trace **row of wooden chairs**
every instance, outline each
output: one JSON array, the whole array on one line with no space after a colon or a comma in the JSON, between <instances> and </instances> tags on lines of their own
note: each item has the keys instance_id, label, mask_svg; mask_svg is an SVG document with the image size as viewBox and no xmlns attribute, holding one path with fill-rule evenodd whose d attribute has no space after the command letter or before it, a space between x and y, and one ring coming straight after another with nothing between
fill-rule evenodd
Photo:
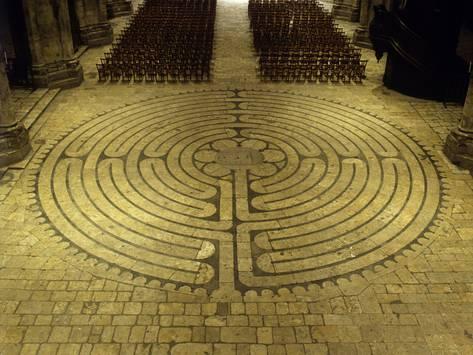
<instances>
[{"instance_id":1,"label":"row of wooden chairs","mask_svg":"<svg viewBox=\"0 0 473 355\"><path fill-rule=\"evenodd\" d=\"M365 76L367 61L362 59L360 50L351 45L350 41L341 28L334 21L333 17L315 0L249 0L248 10L255 48L259 57L260 76L262 80L279 81L339 82L346 83L361 83Z\"/></svg>"},{"instance_id":2,"label":"row of wooden chairs","mask_svg":"<svg viewBox=\"0 0 473 355\"><path fill-rule=\"evenodd\" d=\"M192 81L204 81L209 79L208 74L210 70L209 63L198 66L192 64L169 65L158 63L152 63L152 64L132 66L126 66L112 65L106 66L102 64L97 64L97 68L99 75L99 81L105 81L109 80L112 82L117 82L121 80L124 82L129 82L132 80L136 82L140 82L144 80L147 82L174 82L179 81L183 82Z\"/></svg>"},{"instance_id":3,"label":"row of wooden chairs","mask_svg":"<svg viewBox=\"0 0 473 355\"><path fill-rule=\"evenodd\" d=\"M327 58L320 57L312 61L302 62L285 58L278 60L273 60L266 58L260 58L260 73L263 80L275 81L322 82L339 82L347 84L352 82L361 83L364 77L367 61L365 60L359 61L343 60L331 60Z\"/></svg>"},{"instance_id":4,"label":"row of wooden chairs","mask_svg":"<svg viewBox=\"0 0 473 355\"><path fill-rule=\"evenodd\" d=\"M106 81L117 82L121 80L125 82L136 81L158 82L171 81L202 81L209 80L213 48L216 0L147 0L132 17L129 26L121 31L111 49L104 56L97 65L98 77L100 81Z\"/></svg>"}]
</instances>

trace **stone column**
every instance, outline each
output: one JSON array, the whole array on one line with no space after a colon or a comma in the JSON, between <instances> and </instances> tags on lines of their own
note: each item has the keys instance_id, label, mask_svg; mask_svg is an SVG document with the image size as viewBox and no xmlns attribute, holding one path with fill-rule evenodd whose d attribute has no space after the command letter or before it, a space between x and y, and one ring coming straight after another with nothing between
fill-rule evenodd
<instances>
[{"instance_id":1,"label":"stone column","mask_svg":"<svg viewBox=\"0 0 473 355\"><path fill-rule=\"evenodd\" d=\"M360 11L360 23L359 27L355 30L353 38L353 43L358 46L366 48L373 48L369 36L369 24L371 20L372 4L372 0L361 0Z\"/></svg>"},{"instance_id":2,"label":"stone column","mask_svg":"<svg viewBox=\"0 0 473 355\"><path fill-rule=\"evenodd\" d=\"M32 58L32 74L33 84L37 87L61 88L79 86L83 79L83 70L78 61L74 56L68 4L68 0L23 0L25 15L25 19Z\"/></svg>"},{"instance_id":3,"label":"stone column","mask_svg":"<svg viewBox=\"0 0 473 355\"><path fill-rule=\"evenodd\" d=\"M360 26L355 30L353 38L353 43L361 47L368 48L372 48L372 44L369 35L369 25L374 17L374 6L384 4L387 10L390 11L392 7L392 0L361 0L360 11Z\"/></svg>"},{"instance_id":4,"label":"stone column","mask_svg":"<svg viewBox=\"0 0 473 355\"><path fill-rule=\"evenodd\" d=\"M79 22L80 28L80 35L82 43L83 43L89 46L99 46L112 43L113 39L113 33L111 25L108 21L107 17L107 13L105 0L75 0L75 8Z\"/></svg>"},{"instance_id":5,"label":"stone column","mask_svg":"<svg viewBox=\"0 0 473 355\"><path fill-rule=\"evenodd\" d=\"M334 17L345 20L355 22L359 21L360 15L360 0L335 0L332 13Z\"/></svg>"},{"instance_id":6,"label":"stone column","mask_svg":"<svg viewBox=\"0 0 473 355\"><path fill-rule=\"evenodd\" d=\"M444 152L449 159L455 164L468 169L473 169L473 74L470 78L469 86L463 111L463 117L458 127L449 133L444 148Z\"/></svg>"},{"instance_id":7,"label":"stone column","mask_svg":"<svg viewBox=\"0 0 473 355\"><path fill-rule=\"evenodd\" d=\"M107 0L107 7L108 17L111 18L122 16L124 16L132 14L133 10L132 4L130 0Z\"/></svg>"},{"instance_id":8,"label":"stone column","mask_svg":"<svg viewBox=\"0 0 473 355\"><path fill-rule=\"evenodd\" d=\"M29 142L28 133L23 125L17 121L14 113L11 107L9 85L3 60L0 60L0 167L15 163L23 159L29 152L31 148Z\"/></svg>"}]
</instances>

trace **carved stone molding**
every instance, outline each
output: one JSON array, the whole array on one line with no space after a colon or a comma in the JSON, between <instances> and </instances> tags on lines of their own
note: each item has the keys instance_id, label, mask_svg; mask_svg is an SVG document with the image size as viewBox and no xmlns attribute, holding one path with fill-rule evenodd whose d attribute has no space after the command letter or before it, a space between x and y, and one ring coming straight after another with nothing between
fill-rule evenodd
<instances>
[{"instance_id":1,"label":"carved stone molding","mask_svg":"<svg viewBox=\"0 0 473 355\"><path fill-rule=\"evenodd\" d=\"M83 71L82 67L77 59L73 59L71 60L63 60L52 63L41 65L33 65L32 69L33 83L35 87L60 88L69 88L79 86L83 80Z\"/></svg>"},{"instance_id":2,"label":"carved stone molding","mask_svg":"<svg viewBox=\"0 0 473 355\"><path fill-rule=\"evenodd\" d=\"M359 21L360 17L360 0L336 0L334 4L333 11L333 17L353 22Z\"/></svg>"},{"instance_id":3,"label":"carved stone molding","mask_svg":"<svg viewBox=\"0 0 473 355\"><path fill-rule=\"evenodd\" d=\"M112 43L113 39L113 31L110 23L102 23L81 27L80 32L81 37L81 41L85 44L91 47L106 45Z\"/></svg>"},{"instance_id":4,"label":"carved stone molding","mask_svg":"<svg viewBox=\"0 0 473 355\"><path fill-rule=\"evenodd\" d=\"M459 125L459 127L451 131L447 138L444 148L444 152L449 159L455 164L468 169L473 169L473 75L470 79L469 87L463 110L463 118Z\"/></svg>"},{"instance_id":5,"label":"carved stone molding","mask_svg":"<svg viewBox=\"0 0 473 355\"><path fill-rule=\"evenodd\" d=\"M353 37L353 43L358 46L360 47L372 49L372 45L371 41L369 37L369 31L367 27L366 27L361 26L356 29L355 29Z\"/></svg>"},{"instance_id":6,"label":"carved stone molding","mask_svg":"<svg viewBox=\"0 0 473 355\"><path fill-rule=\"evenodd\" d=\"M132 14L133 10L132 4L131 1L125 0L108 0L107 3L107 8L108 16L109 18L113 18L121 16L124 16Z\"/></svg>"},{"instance_id":7,"label":"carved stone molding","mask_svg":"<svg viewBox=\"0 0 473 355\"><path fill-rule=\"evenodd\" d=\"M30 147L28 133L23 125L17 121L10 103L10 91L4 63L0 61L0 167L15 163L23 159L30 152Z\"/></svg>"},{"instance_id":8,"label":"carved stone molding","mask_svg":"<svg viewBox=\"0 0 473 355\"><path fill-rule=\"evenodd\" d=\"M445 144L444 151L447 156L453 163L465 168L469 169L473 169L473 132L463 132L459 129L455 129L448 136Z\"/></svg>"},{"instance_id":9,"label":"carved stone molding","mask_svg":"<svg viewBox=\"0 0 473 355\"><path fill-rule=\"evenodd\" d=\"M8 127L2 127L0 124L0 167L6 166L20 161L29 153L31 149L29 142L28 132L21 123L17 123L13 125Z\"/></svg>"}]
</instances>

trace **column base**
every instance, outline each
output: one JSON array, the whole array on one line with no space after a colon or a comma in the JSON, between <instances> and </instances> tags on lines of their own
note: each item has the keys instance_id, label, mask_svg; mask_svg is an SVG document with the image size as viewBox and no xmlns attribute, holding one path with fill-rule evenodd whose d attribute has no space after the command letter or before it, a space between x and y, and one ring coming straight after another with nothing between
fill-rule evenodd
<instances>
[{"instance_id":1,"label":"column base","mask_svg":"<svg viewBox=\"0 0 473 355\"><path fill-rule=\"evenodd\" d=\"M24 126L20 123L9 127L0 127L0 167L4 167L8 165L16 163L24 159L31 149L29 142L29 138L28 133Z\"/></svg>"},{"instance_id":2,"label":"column base","mask_svg":"<svg viewBox=\"0 0 473 355\"><path fill-rule=\"evenodd\" d=\"M83 80L83 71L82 67L77 59L73 59L71 60L63 60L53 63L41 65L33 65L32 70L33 85L36 87L53 88L69 88L79 86Z\"/></svg>"},{"instance_id":3,"label":"column base","mask_svg":"<svg viewBox=\"0 0 473 355\"><path fill-rule=\"evenodd\" d=\"M371 49L373 48L372 43L369 36L369 31L368 29L363 27L358 27L360 28L355 29L353 37L353 44L358 46L361 47Z\"/></svg>"},{"instance_id":4,"label":"column base","mask_svg":"<svg viewBox=\"0 0 473 355\"><path fill-rule=\"evenodd\" d=\"M113 32L112 27L110 23L106 22L107 23L102 23L83 27L80 29L80 33L81 41L85 44L91 47L94 47L111 44L113 40Z\"/></svg>"},{"instance_id":5,"label":"column base","mask_svg":"<svg viewBox=\"0 0 473 355\"><path fill-rule=\"evenodd\" d=\"M453 163L467 169L473 169L473 133L460 131L462 129L456 129L451 131L447 138L446 142L444 146L444 153L451 161Z\"/></svg>"},{"instance_id":6,"label":"column base","mask_svg":"<svg viewBox=\"0 0 473 355\"><path fill-rule=\"evenodd\" d=\"M123 16L130 15L133 13L133 9L131 1L125 0L109 0L107 3L107 13L109 18L113 18Z\"/></svg>"},{"instance_id":7,"label":"column base","mask_svg":"<svg viewBox=\"0 0 473 355\"><path fill-rule=\"evenodd\" d=\"M332 11L332 14L334 18L340 19L353 22L358 22L360 18L360 9L345 5L339 5L335 4Z\"/></svg>"}]
</instances>

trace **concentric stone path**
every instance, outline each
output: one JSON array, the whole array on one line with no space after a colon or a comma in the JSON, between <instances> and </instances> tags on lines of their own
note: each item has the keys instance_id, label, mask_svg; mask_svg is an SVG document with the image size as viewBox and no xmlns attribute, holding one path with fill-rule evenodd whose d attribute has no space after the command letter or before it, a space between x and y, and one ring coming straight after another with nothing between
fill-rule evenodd
<instances>
[{"instance_id":1,"label":"concentric stone path","mask_svg":"<svg viewBox=\"0 0 473 355\"><path fill-rule=\"evenodd\" d=\"M425 151L413 140L396 128L380 119L346 106L320 99L278 92L228 90L190 93L154 99L117 109L97 117L78 127L55 145L45 159L37 179L38 200L49 222L61 236L92 257L146 278L213 290L240 291L317 283L360 271L386 261L406 249L424 233L436 217L441 198L441 187L436 168Z\"/></svg>"}]
</instances>

